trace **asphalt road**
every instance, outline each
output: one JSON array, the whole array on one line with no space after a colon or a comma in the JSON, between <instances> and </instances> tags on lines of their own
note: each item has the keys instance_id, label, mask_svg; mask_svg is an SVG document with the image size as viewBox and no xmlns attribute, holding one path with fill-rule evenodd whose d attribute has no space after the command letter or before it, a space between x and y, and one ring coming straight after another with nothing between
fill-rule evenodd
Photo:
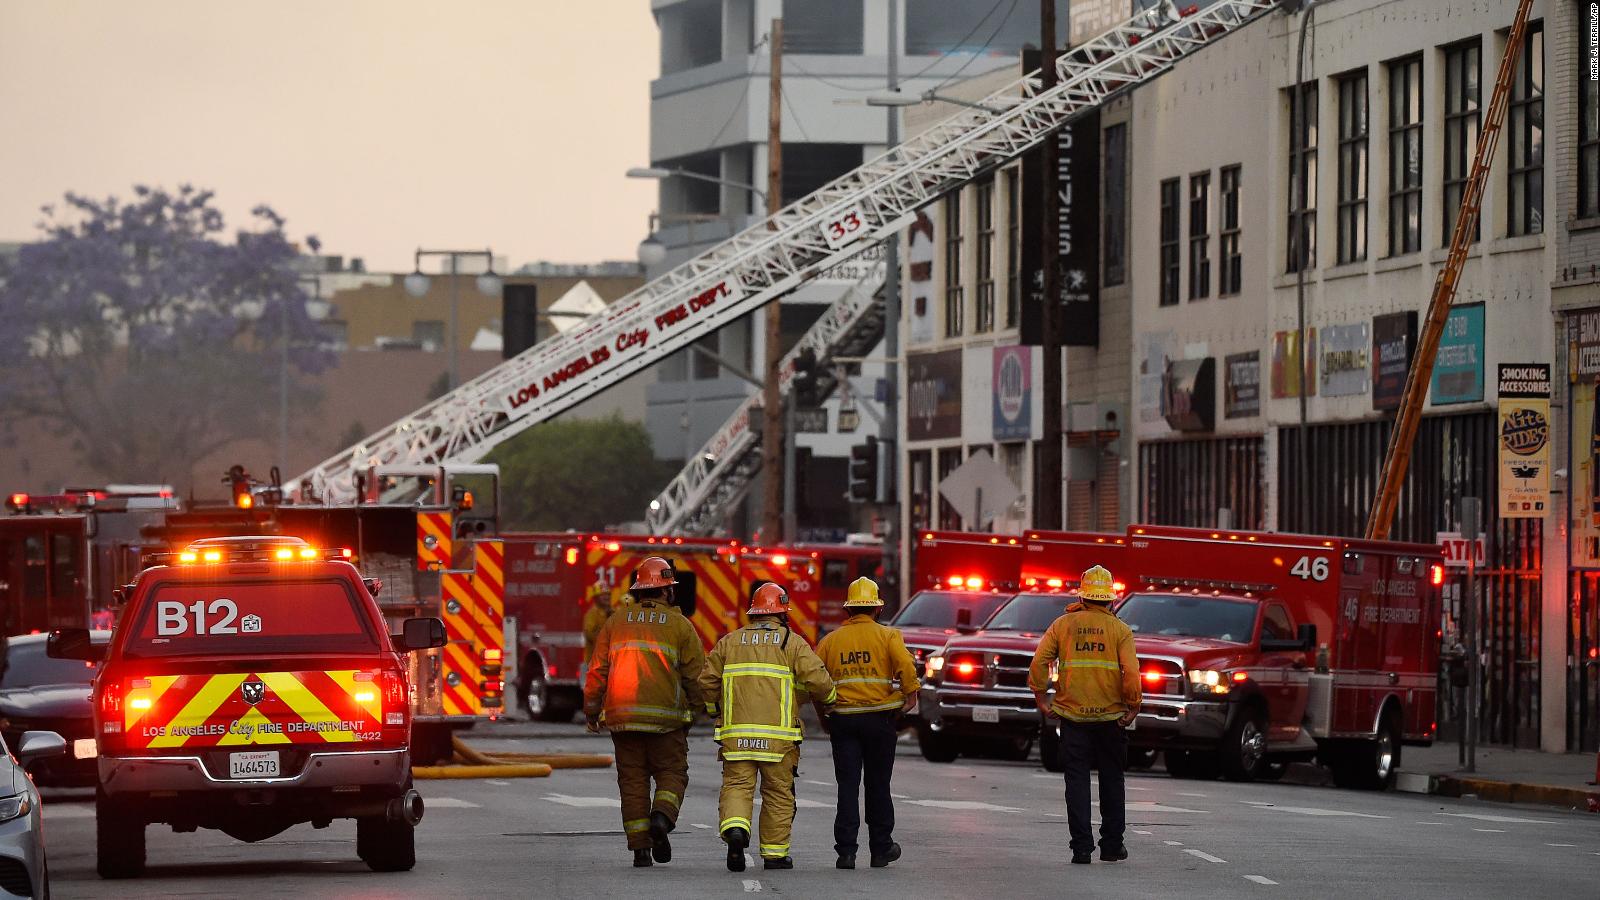
<instances>
[{"instance_id":1,"label":"asphalt road","mask_svg":"<svg viewBox=\"0 0 1600 900\"><path fill-rule=\"evenodd\" d=\"M1060 778L1031 763L967 760L942 765L925 762L904 743L896 767L897 832L906 856L890 868L852 870L835 870L831 831L834 790L827 740L807 740L802 757L792 871L766 872L756 863L741 874L727 873L716 829L719 769L708 733L691 738L691 781L670 864L634 870L621 833L613 770L566 770L546 779L423 782L419 786L429 806L418 836L418 867L409 874L373 875L355 858L353 823L336 823L325 831L302 826L259 844L242 844L213 831L184 834L150 828L148 874L137 883L99 881L94 872L93 805L80 792L48 795L45 816L53 889L58 897L241 896L253 893L323 897L648 896L654 898L732 897L755 892L811 897L1061 897L1305 898L1398 896L1410 898L1593 897L1600 891L1600 823L1593 815L1402 794L1367 794L1305 784L1239 784L1173 780L1159 770L1130 777L1128 863L1070 866ZM602 751L610 741L584 735L578 726L506 726L470 739L483 749Z\"/></svg>"}]
</instances>

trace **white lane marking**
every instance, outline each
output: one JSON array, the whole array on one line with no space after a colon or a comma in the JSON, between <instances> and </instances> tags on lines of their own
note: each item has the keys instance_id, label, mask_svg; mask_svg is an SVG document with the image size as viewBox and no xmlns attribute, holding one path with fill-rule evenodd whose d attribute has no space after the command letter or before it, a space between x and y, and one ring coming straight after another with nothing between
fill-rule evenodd
<instances>
[{"instance_id":1,"label":"white lane marking","mask_svg":"<svg viewBox=\"0 0 1600 900\"><path fill-rule=\"evenodd\" d=\"M1194 792L1176 792L1177 797L1178 796L1197 798L1206 798L1208 795L1204 793Z\"/></svg>"},{"instance_id":2,"label":"white lane marking","mask_svg":"<svg viewBox=\"0 0 1600 900\"><path fill-rule=\"evenodd\" d=\"M509 781L490 779L486 782L491 785L503 787L507 787L511 785Z\"/></svg>"},{"instance_id":3,"label":"white lane marking","mask_svg":"<svg viewBox=\"0 0 1600 900\"><path fill-rule=\"evenodd\" d=\"M709 829L713 827L708 824L700 823L692 823L692 827L703 829Z\"/></svg>"},{"instance_id":4,"label":"white lane marking","mask_svg":"<svg viewBox=\"0 0 1600 900\"><path fill-rule=\"evenodd\" d=\"M1357 812L1309 807L1284 806L1262 803L1257 801L1239 801L1258 809L1292 813L1310 816L1337 817L1356 817L1376 819L1388 819L1390 816L1361 813Z\"/></svg>"},{"instance_id":5,"label":"white lane marking","mask_svg":"<svg viewBox=\"0 0 1600 900\"><path fill-rule=\"evenodd\" d=\"M758 893L763 891L762 886L759 880L753 880L747 879L742 881L744 891L748 893Z\"/></svg>"},{"instance_id":6,"label":"white lane marking","mask_svg":"<svg viewBox=\"0 0 1600 900\"><path fill-rule=\"evenodd\" d=\"M827 802L813 800L806 798L795 798L795 804L797 808L834 808L836 804Z\"/></svg>"},{"instance_id":7,"label":"white lane marking","mask_svg":"<svg viewBox=\"0 0 1600 900\"><path fill-rule=\"evenodd\" d=\"M1019 808L1004 806L977 801L949 800L908 800L907 804L934 808L958 810L980 810L1006 812L1022 812L1025 810Z\"/></svg>"},{"instance_id":8,"label":"white lane marking","mask_svg":"<svg viewBox=\"0 0 1600 900\"><path fill-rule=\"evenodd\" d=\"M1034 773L1032 777L1056 780L1060 780L1063 776L1059 774L1049 773Z\"/></svg>"},{"instance_id":9,"label":"white lane marking","mask_svg":"<svg viewBox=\"0 0 1600 900\"><path fill-rule=\"evenodd\" d=\"M46 819L71 819L94 818L96 814L92 807L62 805L58 803L44 805L43 814Z\"/></svg>"},{"instance_id":10,"label":"white lane marking","mask_svg":"<svg viewBox=\"0 0 1600 900\"><path fill-rule=\"evenodd\" d=\"M1152 835L1152 832L1148 831L1140 830L1136 829L1132 829L1132 832L1135 834L1146 836Z\"/></svg>"},{"instance_id":11,"label":"white lane marking","mask_svg":"<svg viewBox=\"0 0 1600 900\"><path fill-rule=\"evenodd\" d=\"M1134 801L1125 803L1125 809L1129 811L1146 812L1166 812L1206 814L1208 811L1166 805L1161 803L1149 801Z\"/></svg>"},{"instance_id":12,"label":"white lane marking","mask_svg":"<svg viewBox=\"0 0 1600 900\"><path fill-rule=\"evenodd\" d=\"M581 808L620 807L620 800L612 798L571 796L559 793L543 796L545 800L567 806Z\"/></svg>"},{"instance_id":13,"label":"white lane marking","mask_svg":"<svg viewBox=\"0 0 1600 900\"><path fill-rule=\"evenodd\" d=\"M1168 846L1172 846L1179 847L1183 846L1182 842L1167 840L1162 842Z\"/></svg>"},{"instance_id":14,"label":"white lane marking","mask_svg":"<svg viewBox=\"0 0 1600 900\"><path fill-rule=\"evenodd\" d=\"M1415 825L1428 826L1444 826L1450 823L1438 822L1416 822Z\"/></svg>"},{"instance_id":15,"label":"white lane marking","mask_svg":"<svg viewBox=\"0 0 1600 900\"><path fill-rule=\"evenodd\" d=\"M754 867L755 861L751 854L745 853L744 855L747 867Z\"/></svg>"},{"instance_id":16,"label":"white lane marking","mask_svg":"<svg viewBox=\"0 0 1600 900\"><path fill-rule=\"evenodd\" d=\"M1467 818L1481 821L1497 823L1532 824L1558 824L1553 821L1492 814L1476 813L1442 813L1440 815L1461 818Z\"/></svg>"},{"instance_id":17,"label":"white lane marking","mask_svg":"<svg viewBox=\"0 0 1600 900\"><path fill-rule=\"evenodd\" d=\"M909 799L909 796L907 795L896 793L891 793L891 797L895 799Z\"/></svg>"},{"instance_id":18,"label":"white lane marking","mask_svg":"<svg viewBox=\"0 0 1600 900\"><path fill-rule=\"evenodd\" d=\"M1244 878L1255 883L1265 885L1276 885L1279 883L1261 875L1245 875Z\"/></svg>"},{"instance_id":19,"label":"white lane marking","mask_svg":"<svg viewBox=\"0 0 1600 900\"><path fill-rule=\"evenodd\" d=\"M424 805L428 808L447 808L470 809L481 808L480 804L454 798L444 797L424 798Z\"/></svg>"},{"instance_id":20,"label":"white lane marking","mask_svg":"<svg viewBox=\"0 0 1600 900\"><path fill-rule=\"evenodd\" d=\"M1546 843L1546 846L1560 848L1572 848L1578 845L1567 843Z\"/></svg>"},{"instance_id":21,"label":"white lane marking","mask_svg":"<svg viewBox=\"0 0 1600 900\"><path fill-rule=\"evenodd\" d=\"M1212 863L1227 863L1223 859L1202 851L1190 848L1187 848L1181 851Z\"/></svg>"},{"instance_id":22,"label":"white lane marking","mask_svg":"<svg viewBox=\"0 0 1600 900\"><path fill-rule=\"evenodd\" d=\"M1064 814L1054 813L1045 813L1045 815L1049 817L1064 818Z\"/></svg>"},{"instance_id":23,"label":"white lane marking","mask_svg":"<svg viewBox=\"0 0 1600 900\"><path fill-rule=\"evenodd\" d=\"M1474 832L1487 833L1505 833L1504 829L1475 828L1474 828Z\"/></svg>"},{"instance_id":24,"label":"white lane marking","mask_svg":"<svg viewBox=\"0 0 1600 900\"><path fill-rule=\"evenodd\" d=\"M1125 790L1130 791L1135 791L1144 792L1152 790L1151 788L1141 787L1129 785L1125 785Z\"/></svg>"},{"instance_id":25,"label":"white lane marking","mask_svg":"<svg viewBox=\"0 0 1600 900\"><path fill-rule=\"evenodd\" d=\"M830 783L818 780L806 779L805 778L804 783L819 786L823 786L827 787L832 786Z\"/></svg>"}]
</instances>

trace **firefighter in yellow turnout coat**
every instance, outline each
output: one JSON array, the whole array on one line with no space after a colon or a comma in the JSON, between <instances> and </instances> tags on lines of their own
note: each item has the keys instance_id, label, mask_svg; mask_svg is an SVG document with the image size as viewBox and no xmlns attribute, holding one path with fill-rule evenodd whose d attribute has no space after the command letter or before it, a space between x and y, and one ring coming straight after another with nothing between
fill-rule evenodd
<instances>
[{"instance_id":1,"label":"firefighter in yellow turnout coat","mask_svg":"<svg viewBox=\"0 0 1600 900\"><path fill-rule=\"evenodd\" d=\"M899 631L878 623L875 616L883 607L876 582L860 577L849 586L844 607L850 618L818 644L818 652L838 688L839 698L831 716L824 720L830 731L838 795L834 829L838 869L855 869L860 821L858 793L865 775L865 805L872 867L883 868L901 856L901 847L893 841L894 813L891 795L892 773L900 716L915 709L919 686L914 663Z\"/></svg>"},{"instance_id":2,"label":"firefighter in yellow turnout coat","mask_svg":"<svg viewBox=\"0 0 1600 900\"><path fill-rule=\"evenodd\" d=\"M709 655L700 679L707 710L717 721L715 734L723 767L719 830L728 847L727 867L736 873L745 869L744 849L749 845L754 795L758 773L761 781L760 852L766 869L792 869L789 846L795 804L794 783L803 733L797 705L797 690L805 690L821 710L836 700L835 686L817 655L786 623L789 599L782 587L770 583L757 588L749 608L750 624L721 638Z\"/></svg>"},{"instance_id":3,"label":"firefighter in yellow turnout coat","mask_svg":"<svg viewBox=\"0 0 1600 900\"><path fill-rule=\"evenodd\" d=\"M668 833L673 830L689 779L686 731L702 701L699 680L704 663L702 644L692 624L671 603L675 579L669 562L653 556L640 562L632 592L635 602L621 606L598 631L585 685L585 715L590 732L604 726L612 733L624 830L637 867L672 859ZM652 778L656 782L653 799L649 790Z\"/></svg>"}]
</instances>

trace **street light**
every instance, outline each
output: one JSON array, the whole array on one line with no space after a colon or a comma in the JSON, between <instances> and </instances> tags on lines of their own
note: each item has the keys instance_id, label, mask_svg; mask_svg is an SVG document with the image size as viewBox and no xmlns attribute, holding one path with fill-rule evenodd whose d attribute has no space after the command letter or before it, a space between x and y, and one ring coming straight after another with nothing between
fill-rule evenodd
<instances>
[{"instance_id":1,"label":"street light","mask_svg":"<svg viewBox=\"0 0 1600 900\"><path fill-rule=\"evenodd\" d=\"M651 234L638 245L637 257L639 261L646 269L650 269L663 263L667 256L667 248Z\"/></svg>"},{"instance_id":2,"label":"street light","mask_svg":"<svg viewBox=\"0 0 1600 900\"><path fill-rule=\"evenodd\" d=\"M919 94L901 92L896 90L871 93L865 101L868 106L898 108L941 102L979 110L993 114L1004 113L1004 109L981 103L977 103L938 93L931 89Z\"/></svg>"},{"instance_id":3,"label":"street light","mask_svg":"<svg viewBox=\"0 0 1600 900\"><path fill-rule=\"evenodd\" d=\"M458 261L462 257L484 257L487 262L487 271L477 277L476 284L479 292L487 296L498 296L503 286L502 280L493 270L494 258L492 250L432 250L417 248L414 259L414 271L404 278L404 289L411 297L420 299L428 293L431 285L431 279L421 271L421 259L425 256L447 256L450 261L451 310L448 336L449 356L448 387L452 390L460 384L458 360L458 332L459 302L457 278L459 271Z\"/></svg>"}]
</instances>

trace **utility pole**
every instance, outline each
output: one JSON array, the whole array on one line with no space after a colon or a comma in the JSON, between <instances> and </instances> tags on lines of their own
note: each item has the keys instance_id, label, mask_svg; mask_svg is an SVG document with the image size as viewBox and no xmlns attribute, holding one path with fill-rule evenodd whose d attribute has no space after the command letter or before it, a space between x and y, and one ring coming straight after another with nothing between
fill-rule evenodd
<instances>
[{"instance_id":1,"label":"utility pole","mask_svg":"<svg viewBox=\"0 0 1600 900\"><path fill-rule=\"evenodd\" d=\"M780 381L780 369L782 360L780 298L775 297L765 307L765 363L763 405L763 428L761 449L763 476L763 511L761 531L761 543L774 544L782 540L783 504L783 448L785 439ZM782 18L773 18L769 35L770 64L769 83L767 201L768 230L776 230L775 217L781 208L782 186L781 116L782 90L781 80L783 33Z\"/></svg>"},{"instance_id":2,"label":"utility pole","mask_svg":"<svg viewBox=\"0 0 1600 900\"><path fill-rule=\"evenodd\" d=\"M1062 523L1062 353L1060 327L1059 219L1060 199L1058 163L1059 130L1047 137L1040 147L1042 180L1039 190L1044 199L1040 257L1042 273L1041 295L1042 367L1042 445L1037 476L1034 518L1035 528L1058 529ZM1057 64L1055 0L1041 0L1041 92L1049 92L1057 83Z\"/></svg>"},{"instance_id":3,"label":"utility pole","mask_svg":"<svg viewBox=\"0 0 1600 900\"><path fill-rule=\"evenodd\" d=\"M904 571L900 565L901 555L900 505L898 456L902 447L899 437L898 383L899 321L901 313L899 257L900 236L898 232L885 242L884 328L886 393L880 437L890 441L887 471L880 473L880 484L889 501L883 509L885 524L883 540L883 581L888 582L890 574ZM899 19L899 0L888 0L887 90L898 91ZM893 106L886 108L886 148L891 149L899 143L899 110ZM894 596L899 597L897 577Z\"/></svg>"}]
</instances>

